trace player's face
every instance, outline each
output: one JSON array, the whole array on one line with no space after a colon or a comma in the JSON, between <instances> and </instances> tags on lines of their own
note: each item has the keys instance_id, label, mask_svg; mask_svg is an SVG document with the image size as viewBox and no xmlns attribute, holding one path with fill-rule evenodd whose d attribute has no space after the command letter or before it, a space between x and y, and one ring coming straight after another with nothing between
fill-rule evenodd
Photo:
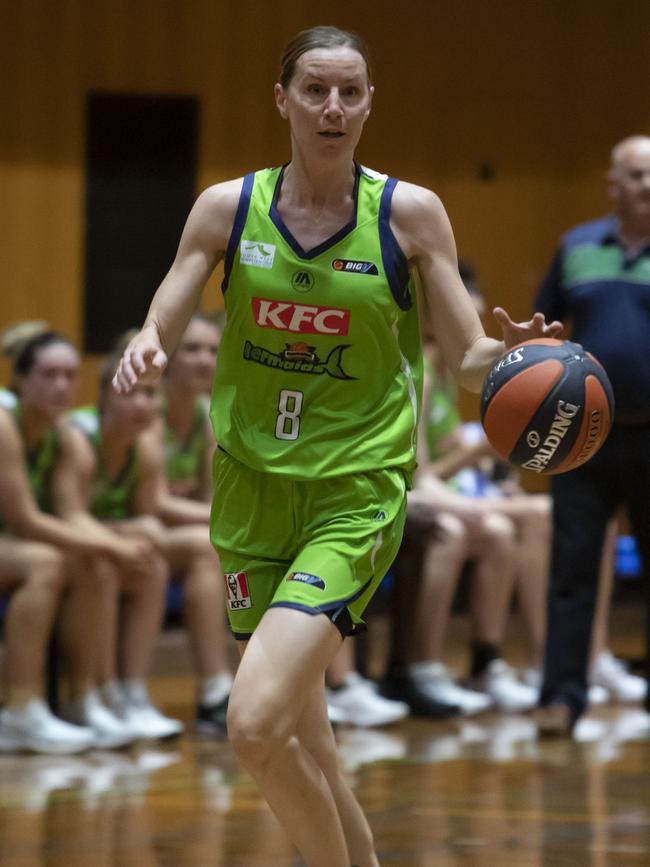
<instances>
[{"instance_id":1,"label":"player's face","mask_svg":"<svg viewBox=\"0 0 650 867\"><path fill-rule=\"evenodd\" d=\"M629 144L619 156L610 171L610 193L616 202L619 211L623 217L646 221L650 224L650 147L647 143Z\"/></svg>"},{"instance_id":2,"label":"player's face","mask_svg":"<svg viewBox=\"0 0 650 867\"><path fill-rule=\"evenodd\" d=\"M199 319L191 320L178 348L171 359L168 369L168 380L182 385L194 394L204 394L210 391L220 337L219 329L214 325Z\"/></svg>"},{"instance_id":3,"label":"player's face","mask_svg":"<svg viewBox=\"0 0 650 867\"><path fill-rule=\"evenodd\" d=\"M293 142L299 149L325 156L331 154L352 153L357 145L365 122L369 115L374 88L369 86L365 61L357 51L347 45L342 47L313 49L304 53L297 61L294 75L287 89L277 84L275 90L276 100L281 116L289 120Z\"/></svg>"},{"instance_id":4,"label":"player's face","mask_svg":"<svg viewBox=\"0 0 650 867\"><path fill-rule=\"evenodd\" d=\"M38 351L33 366L28 373L17 378L22 402L35 407L47 417L53 421L71 407L75 395L80 361L77 350L68 344L62 342L48 345Z\"/></svg>"},{"instance_id":5,"label":"player's face","mask_svg":"<svg viewBox=\"0 0 650 867\"><path fill-rule=\"evenodd\" d=\"M129 393L118 393L109 386L108 403L111 415L121 430L131 435L136 436L146 430L155 420L159 414L161 406L160 389L159 385L153 385L137 384Z\"/></svg>"}]
</instances>

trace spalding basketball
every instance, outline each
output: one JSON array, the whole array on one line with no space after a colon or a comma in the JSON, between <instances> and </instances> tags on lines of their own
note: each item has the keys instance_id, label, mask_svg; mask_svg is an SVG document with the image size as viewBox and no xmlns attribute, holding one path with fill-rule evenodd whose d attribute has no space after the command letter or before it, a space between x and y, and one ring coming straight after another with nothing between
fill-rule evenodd
<instances>
[{"instance_id":1,"label":"spalding basketball","mask_svg":"<svg viewBox=\"0 0 650 867\"><path fill-rule=\"evenodd\" d=\"M488 440L502 458L517 466L537 473L554 474L574 469L589 460L599 449L609 433L614 411L613 393L607 374L595 358L577 343L548 338L540 338L521 343L508 351L493 367L486 378L481 397L481 420Z\"/></svg>"}]
</instances>

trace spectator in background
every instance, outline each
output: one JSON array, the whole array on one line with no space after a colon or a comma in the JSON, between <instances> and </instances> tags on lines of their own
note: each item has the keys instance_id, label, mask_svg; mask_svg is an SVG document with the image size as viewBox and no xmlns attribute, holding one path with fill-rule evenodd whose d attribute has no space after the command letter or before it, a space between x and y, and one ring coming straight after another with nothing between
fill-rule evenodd
<instances>
[{"instance_id":1,"label":"spectator in background","mask_svg":"<svg viewBox=\"0 0 650 867\"><path fill-rule=\"evenodd\" d=\"M36 327L18 327L5 333L2 348L13 360L12 391L16 399L3 401L8 408L0 408L0 561L2 589L12 593L5 621L9 691L4 709L0 713L0 749L58 753L77 752L92 746L107 748L122 746L134 737L99 701L93 685L99 638L106 613L103 605L104 585L100 567L105 560L139 572L143 570L150 552L149 545L122 539L69 505L77 486L78 458L73 440L61 418L72 402L79 364L79 354L67 339L38 322ZM44 655L62 592L64 596L60 632L67 659L71 703L84 709L83 726L69 725L54 717L42 697ZM63 521L57 514L67 514Z\"/></svg>"},{"instance_id":2,"label":"spectator in background","mask_svg":"<svg viewBox=\"0 0 650 867\"><path fill-rule=\"evenodd\" d=\"M442 705L455 705L465 714L477 713L492 703L505 712L531 710L537 700L544 628L543 615L549 530L549 503L546 495L528 495L511 479L495 479L496 456L481 430L466 438L458 409L456 387L431 336L424 334L425 376L418 459L420 464L414 491L409 496L409 521L413 526L406 534L407 544L419 546L422 574L415 625L411 635L407 669L407 692L414 686ZM471 569L469 604L472 634L469 690L454 682L443 661L443 651L453 598L463 568L468 562ZM522 682L502 657L501 651L515 586L529 638L528 684ZM477 288L473 270L464 262L458 268L480 316L486 306ZM426 513L436 520L432 530L426 528ZM398 686L388 693L397 697L405 687Z\"/></svg>"},{"instance_id":3,"label":"spectator in background","mask_svg":"<svg viewBox=\"0 0 650 867\"><path fill-rule=\"evenodd\" d=\"M212 494L212 461L215 443L209 416L209 396L221 331L218 320L213 316L196 314L192 318L165 372L162 409L165 467L171 498L164 496L158 514L167 525L177 527L167 543L179 549L192 543L198 552L177 576L183 586L183 613L188 629L197 677L196 725L201 734L225 736L228 699L232 682L227 653L230 634L226 627L224 585L218 555L209 542L208 527ZM184 498L183 512L179 514L179 498ZM182 549L177 552L182 559Z\"/></svg>"},{"instance_id":4,"label":"spectator in background","mask_svg":"<svg viewBox=\"0 0 650 867\"><path fill-rule=\"evenodd\" d=\"M610 377L615 396L616 412L610 437L591 461L575 470L550 478L553 503L553 535L544 679L537 721L541 735L568 735L586 707L590 641L606 525L620 505L625 505L639 546L647 586L650 566L650 369L647 338L650 334L650 136L636 135L619 142L612 151L608 177L609 193L616 209L613 214L576 227L565 234L536 299L536 310L572 321L572 338L599 359ZM650 674L647 655L646 678Z\"/></svg>"}]
</instances>

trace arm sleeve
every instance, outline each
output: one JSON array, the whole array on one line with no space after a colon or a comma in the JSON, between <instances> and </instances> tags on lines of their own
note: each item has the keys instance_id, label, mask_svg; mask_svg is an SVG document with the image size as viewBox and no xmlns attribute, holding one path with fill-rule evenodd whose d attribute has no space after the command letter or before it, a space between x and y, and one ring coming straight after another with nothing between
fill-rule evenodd
<instances>
[{"instance_id":1,"label":"arm sleeve","mask_svg":"<svg viewBox=\"0 0 650 867\"><path fill-rule=\"evenodd\" d=\"M563 252L561 247L556 253L548 271L539 288L535 301L534 310L543 313L548 321L555 319L564 319L566 314L565 294L562 279L562 266Z\"/></svg>"}]
</instances>

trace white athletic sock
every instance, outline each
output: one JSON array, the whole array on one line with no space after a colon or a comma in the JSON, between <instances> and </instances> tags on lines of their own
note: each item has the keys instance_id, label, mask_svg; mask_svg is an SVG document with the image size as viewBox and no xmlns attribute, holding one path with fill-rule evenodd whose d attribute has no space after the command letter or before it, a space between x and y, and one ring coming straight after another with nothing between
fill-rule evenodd
<instances>
[{"instance_id":1,"label":"white athletic sock","mask_svg":"<svg viewBox=\"0 0 650 867\"><path fill-rule=\"evenodd\" d=\"M202 679L199 686L199 703L203 705L214 706L224 700L229 693L232 685L233 679L230 673L225 672L213 676Z\"/></svg>"},{"instance_id":2,"label":"white athletic sock","mask_svg":"<svg viewBox=\"0 0 650 867\"><path fill-rule=\"evenodd\" d=\"M116 679L102 684L100 690L103 700L108 707L115 709L120 708L124 701L124 693L121 684Z\"/></svg>"},{"instance_id":3,"label":"white athletic sock","mask_svg":"<svg viewBox=\"0 0 650 867\"><path fill-rule=\"evenodd\" d=\"M137 679L129 679L122 681L122 688L126 702L130 705L144 705L149 703L147 688L145 681Z\"/></svg>"}]
</instances>

